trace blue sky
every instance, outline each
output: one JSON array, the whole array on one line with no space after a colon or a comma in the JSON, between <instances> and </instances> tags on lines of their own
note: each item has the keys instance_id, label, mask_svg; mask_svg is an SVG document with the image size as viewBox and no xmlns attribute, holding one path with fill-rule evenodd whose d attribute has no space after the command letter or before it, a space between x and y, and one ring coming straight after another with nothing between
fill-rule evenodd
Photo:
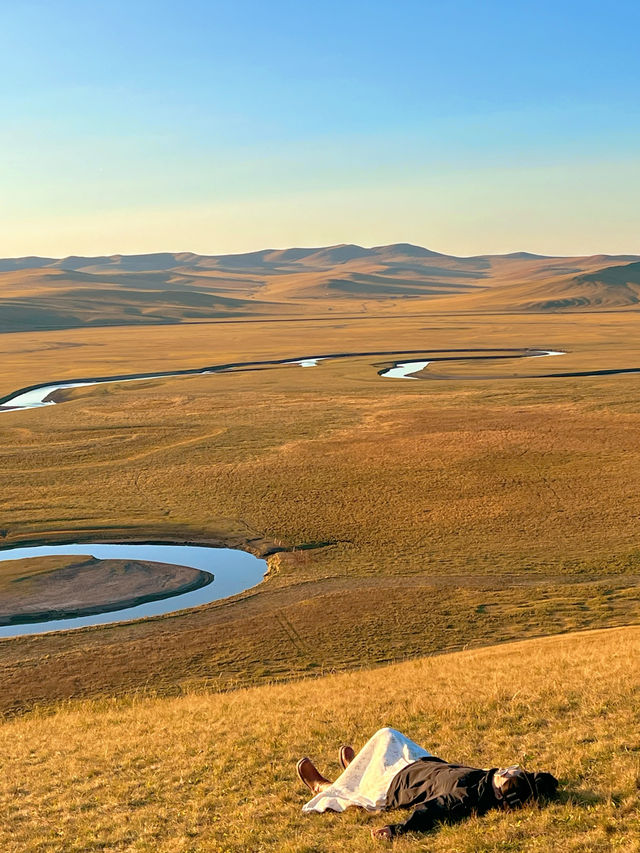
<instances>
[{"instance_id":1,"label":"blue sky","mask_svg":"<svg viewBox=\"0 0 640 853\"><path fill-rule=\"evenodd\" d=\"M443 2L427 0L316 2L193 2L85 2L0 2L0 256L31 254L55 255L174 250L225 252L276 246L409 241L458 254L525 249L551 253L640 252L640 60L636 42L640 13L636 2Z\"/></svg>"}]
</instances>

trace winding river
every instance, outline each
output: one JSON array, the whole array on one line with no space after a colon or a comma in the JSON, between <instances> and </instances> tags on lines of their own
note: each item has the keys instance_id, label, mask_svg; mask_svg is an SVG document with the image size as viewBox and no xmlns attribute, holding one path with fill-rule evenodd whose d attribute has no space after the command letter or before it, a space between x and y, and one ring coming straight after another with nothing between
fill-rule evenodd
<instances>
[{"instance_id":1,"label":"winding river","mask_svg":"<svg viewBox=\"0 0 640 853\"><path fill-rule=\"evenodd\" d=\"M241 592L259 583L266 572L266 562L245 552L228 548L218 548L188 545L78 543L61 545L26 546L0 550L0 562L19 559L61 555L89 555L99 559L138 560L187 566L212 574L210 583L192 591L172 594L134 606L86 616L74 617L0 626L0 638L22 636L67 629L129 621L152 616L157 616L209 603Z\"/></svg>"},{"instance_id":2,"label":"winding river","mask_svg":"<svg viewBox=\"0 0 640 853\"><path fill-rule=\"evenodd\" d=\"M232 363L193 369L75 379L44 383L27 387L0 398L0 412L20 411L54 405L60 402L57 398L59 392L75 388L108 383L141 381L151 379L203 375L268 367L280 367L296 365L305 368L318 366L320 362L330 359L344 359L360 357L378 357L422 354L422 360L408 361L395 361L392 367L377 371L382 378L403 379L418 378L413 375L433 363L478 360L490 361L565 355L562 351L535 349L510 349L480 349L436 350L427 360L425 350L336 353L320 355L307 355L292 359L286 359ZM444 377L431 373L422 378L439 378L476 379L482 377ZM579 373L575 374L543 374L537 377L593 375ZM625 371L601 371L606 372L629 372Z\"/></svg>"}]
</instances>

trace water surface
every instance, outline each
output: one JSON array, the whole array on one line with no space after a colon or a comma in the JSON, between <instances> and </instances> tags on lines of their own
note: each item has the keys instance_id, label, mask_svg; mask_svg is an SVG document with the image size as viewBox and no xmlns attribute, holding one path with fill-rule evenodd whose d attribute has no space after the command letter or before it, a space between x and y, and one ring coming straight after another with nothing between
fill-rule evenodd
<instances>
[{"instance_id":1,"label":"water surface","mask_svg":"<svg viewBox=\"0 0 640 853\"><path fill-rule=\"evenodd\" d=\"M50 620L19 625L0 626L0 637L11 637L133 620L151 616L156 616L209 603L239 593L259 583L266 572L266 562L245 552L234 549L185 545L77 543L66 545L27 546L0 550L0 561L59 555L89 555L99 559L113 559L147 561L187 566L207 572L214 576L213 582L190 592L170 594L164 598L134 606L93 615Z\"/></svg>"}]
</instances>

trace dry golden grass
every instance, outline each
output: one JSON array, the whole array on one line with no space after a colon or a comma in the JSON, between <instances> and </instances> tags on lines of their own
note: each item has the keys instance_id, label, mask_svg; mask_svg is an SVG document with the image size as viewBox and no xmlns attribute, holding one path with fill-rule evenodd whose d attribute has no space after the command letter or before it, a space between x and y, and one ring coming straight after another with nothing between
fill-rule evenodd
<instances>
[{"instance_id":1,"label":"dry golden grass","mask_svg":"<svg viewBox=\"0 0 640 853\"><path fill-rule=\"evenodd\" d=\"M556 772L567 789L559 805L508 816L497 814L425 837L399 840L396 850L473 851L639 851L638 629L585 633L479 650L478 646L553 633L638 622L640 561L637 538L640 407L637 375L541 381L533 373L640 366L637 317L631 314L550 317L442 315L415 315L415 301L386 301L380 317L341 318L23 333L0 336L0 396L30 384L59 379L199 367L217 363L353 351L509 347L566 348L567 356L494 365L452 364L446 372L494 377L513 371L518 378L411 382L380 380L384 357L327 362L317 369L286 368L75 389L61 407L0 414L0 543L118 537L274 543L285 549L270 559L271 576L257 590L184 614L139 623L0 641L0 710L9 715L0 727L3 772L0 776L0 851L285 851L370 850L369 817L356 813L303 819L294 759L307 752L335 771L337 746L347 738L359 745L381 725L392 724L446 757L483 764L520 762ZM526 260L515 260L504 281L532 277ZM467 647L464 653L423 659L422 655ZM282 680L289 682L229 692L229 688ZM410 657L422 658L392 667L364 668ZM352 673L290 681L350 668Z\"/></svg>"},{"instance_id":2,"label":"dry golden grass","mask_svg":"<svg viewBox=\"0 0 640 853\"><path fill-rule=\"evenodd\" d=\"M337 748L344 741L359 747L381 725L395 726L443 757L484 766L519 762L530 768L547 769L561 778L561 800L543 809L532 806L518 813L495 813L421 836L406 836L393 844L396 851L427 850L437 853L495 853L514 850L541 853L603 853L640 850L640 812L637 801L640 770L639 710L640 629L627 628L530 641L287 684L240 690L225 694L191 693L172 699L135 698L66 704L46 713L36 713L0 724L0 809L0 849L5 853L111 851L218 853L272 851L280 853L328 853L375 849L367 829L390 820L352 810L342 815L301 815L305 791L295 778L295 759L309 753L330 776L338 773Z\"/></svg>"},{"instance_id":3,"label":"dry golden grass","mask_svg":"<svg viewBox=\"0 0 640 853\"><path fill-rule=\"evenodd\" d=\"M415 310L415 304L401 301L387 304L386 311L377 316L310 318L208 322L184 327L168 326L89 328L41 332L26 332L0 335L0 396L20 388L50 380L203 367L211 364L336 352L423 349L511 347L545 347L570 350L571 357L517 362L517 373L524 374L550 370L584 370L612 367L640 366L640 347L637 334L637 315L620 313L529 316L525 315L461 316L454 314L432 316L426 306L423 313Z\"/></svg>"}]
</instances>

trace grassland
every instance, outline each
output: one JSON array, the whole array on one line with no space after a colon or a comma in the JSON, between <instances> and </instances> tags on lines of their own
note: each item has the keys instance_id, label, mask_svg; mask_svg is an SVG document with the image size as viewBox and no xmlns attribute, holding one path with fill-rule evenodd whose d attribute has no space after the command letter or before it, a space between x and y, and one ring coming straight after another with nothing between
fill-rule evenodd
<instances>
[{"instance_id":1,"label":"grassland","mask_svg":"<svg viewBox=\"0 0 640 853\"><path fill-rule=\"evenodd\" d=\"M390 381L377 376L393 357L330 360L311 370L293 366L72 389L58 407L0 413L0 546L67 541L186 541L239 546L268 559L269 576L254 590L188 612L131 623L0 641L0 809L0 851L73 851L276 851L304 853L371 849L368 827L380 821L359 813L303 819L294 761L306 752L335 773L337 745L350 739L358 746L381 725L394 725L445 757L483 765L518 762L558 774L565 789L559 804L510 816L499 814L397 843L396 850L473 851L640 851L638 703L638 629L625 627L640 622L640 550L637 540L640 408L637 375L539 379L535 374L640 367L636 313L475 315L400 297L375 309L350 297L323 303L317 315L247 319L189 324L15 332L0 335L0 395L48 381L345 352L527 347L567 351L557 358L447 365L450 380ZM337 287L312 273L264 286L284 301L289 283L308 300ZM602 283L565 281L568 300ZM509 294L522 301L532 294L515 283ZM353 268L348 282L374 287ZM47 577L47 562L36 565L34 578ZM474 294L456 296L472 309ZM79 321L91 323L94 302Z\"/></svg>"},{"instance_id":2,"label":"grassland","mask_svg":"<svg viewBox=\"0 0 640 853\"><path fill-rule=\"evenodd\" d=\"M535 346L570 351L565 357L513 362L514 379L419 382L381 380L377 374L385 358L326 362L314 370L294 367L74 389L60 407L1 414L0 531L4 544L95 538L228 542L263 552L282 549L269 558L270 576L258 589L188 613L132 624L0 642L1 709L12 713L68 697L122 694L141 688L168 694L198 687L222 688L333 671L528 636L631 623L638 620L637 482L640 471L638 378L633 375L554 380L531 379L540 368L570 370L640 366L635 315L613 314L544 317L405 316L348 320L223 323L184 327L89 329L1 336L0 393L47 380L347 351Z\"/></svg>"},{"instance_id":3,"label":"grassland","mask_svg":"<svg viewBox=\"0 0 640 853\"><path fill-rule=\"evenodd\" d=\"M368 828L401 817L401 813L376 817L354 810L341 815L301 815L305 791L295 777L295 759L309 753L330 776L338 773L337 748L345 740L359 747L382 724L395 726L443 757L484 766L521 762L526 768L551 770L561 781L561 799L546 808L529 807L516 814L495 813L421 836L405 836L394 843L394 850L475 853L518 851L541 853L632 853L640 849L638 702L640 629L629 628L576 634L499 646L320 678L216 694L189 691L177 698L135 698L75 702L1 723L0 848L6 853L43 853L101 851L212 853L326 853L373 850Z\"/></svg>"}]
</instances>

